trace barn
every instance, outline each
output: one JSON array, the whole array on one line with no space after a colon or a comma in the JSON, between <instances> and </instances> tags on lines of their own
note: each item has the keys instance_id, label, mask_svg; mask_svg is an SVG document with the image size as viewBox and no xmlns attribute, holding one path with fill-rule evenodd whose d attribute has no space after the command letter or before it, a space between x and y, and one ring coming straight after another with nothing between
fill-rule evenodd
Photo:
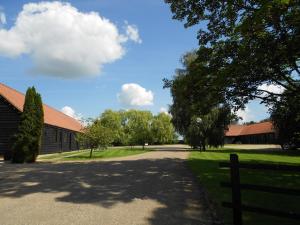
<instances>
[{"instance_id":1,"label":"barn","mask_svg":"<svg viewBox=\"0 0 300 225\"><path fill-rule=\"evenodd\" d=\"M76 133L81 131L82 127L80 122L49 106L44 104L43 106L44 112L44 124L41 150L41 154L45 154L66 151L70 151L79 149L79 145L76 140ZM11 138L17 131L20 118L25 100L25 95L5 85L0 83L0 154L4 155L7 160L10 156L12 143Z\"/></svg>"},{"instance_id":2,"label":"barn","mask_svg":"<svg viewBox=\"0 0 300 225\"><path fill-rule=\"evenodd\" d=\"M245 125L230 125L227 130L225 134L225 143L229 144L233 143L250 144L276 144L276 132L271 122L260 122L262 123L257 123Z\"/></svg>"}]
</instances>

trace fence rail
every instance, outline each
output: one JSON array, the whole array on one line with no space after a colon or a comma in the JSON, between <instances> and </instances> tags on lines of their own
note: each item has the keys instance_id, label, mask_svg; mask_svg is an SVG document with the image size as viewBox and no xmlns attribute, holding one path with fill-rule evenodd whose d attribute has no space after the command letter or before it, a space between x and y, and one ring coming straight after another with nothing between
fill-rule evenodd
<instances>
[{"instance_id":1,"label":"fence rail","mask_svg":"<svg viewBox=\"0 0 300 225\"><path fill-rule=\"evenodd\" d=\"M221 204L225 207L233 209L233 225L243 225L242 212L245 211L268 215L285 218L300 220L300 213L296 212L288 211L290 212L285 211L270 209L248 205L242 204L241 190L250 190L270 193L277 194L282 194L294 196L300 196L300 189L295 189L276 187L262 185L248 184L240 184L240 169L268 170L279 171L300 172L300 166L287 165L267 164L258 164L240 163L237 154L230 154L230 162L222 162L218 165L222 168L230 168L230 182L221 182L221 187L231 188L232 194L232 202L224 202Z\"/></svg>"}]
</instances>

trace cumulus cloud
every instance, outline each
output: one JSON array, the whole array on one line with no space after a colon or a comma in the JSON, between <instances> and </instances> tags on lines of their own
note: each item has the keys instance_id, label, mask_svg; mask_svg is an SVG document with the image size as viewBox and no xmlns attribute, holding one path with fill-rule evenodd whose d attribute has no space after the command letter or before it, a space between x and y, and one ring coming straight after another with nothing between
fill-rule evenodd
<instances>
[{"instance_id":1,"label":"cumulus cloud","mask_svg":"<svg viewBox=\"0 0 300 225\"><path fill-rule=\"evenodd\" d=\"M160 109L160 113L164 113L168 114L168 110L164 107L161 107Z\"/></svg>"},{"instance_id":2,"label":"cumulus cloud","mask_svg":"<svg viewBox=\"0 0 300 225\"><path fill-rule=\"evenodd\" d=\"M276 85L272 84L263 84L259 86L258 89L270 92L271 93L277 94L281 94L285 89L281 86ZM263 93L262 96L266 96L267 94L268 93Z\"/></svg>"},{"instance_id":3,"label":"cumulus cloud","mask_svg":"<svg viewBox=\"0 0 300 225\"><path fill-rule=\"evenodd\" d=\"M254 119L254 117L252 113L252 112L248 106L243 110L241 109L236 112L236 115L239 117L241 117L241 121L244 122L248 122Z\"/></svg>"},{"instance_id":4,"label":"cumulus cloud","mask_svg":"<svg viewBox=\"0 0 300 225\"><path fill-rule=\"evenodd\" d=\"M161 113L165 113L165 114L170 116L172 115L168 112L167 108L163 107L161 107L159 112Z\"/></svg>"},{"instance_id":5,"label":"cumulus cloud","mask_svg":"<svg viewBox=\"0 0 300 225\"><path fill-rule=\"evenodd\" d=\"M75 112L75 110L69 106L64 106L61 110L63 113L79 121L83 120L82 119L82 115Z\"/></svg>"},{"instance_id":6,"label":"cumulus cloud","mask_svg":"<svg viewBox=\"0 0 300 225\"><path fill-rule=\"evenodd\" d=\"M138 28L134 25L129 25L126 21L126 34L128 38L129 39L137 43L142 43L142 41L139 35L139 33Z\"/></svg>"},{"instance_id":7,"label":"cumulus cloud","mask_svg":"<svg viewBox=\"0 0 300 225\"><path fill-rule=\"evenodd\" d=\"M0 11L0 26L6 24L6 18L5 13L4 13Z\"/></svg>"},{"instance_id":8,"label":"cumulus cloud","mask_svg":"<svg viewBox=\"0 0 300 225\"><path fill-rule=\"evenodd\" d=\"M127 107L134 106L142 106L153 105L154 94L153 94L151 90L147 90L141 86L137 84L133 83L129 83L127 84L123 84L121 90L121 92L117 94L117 98L121 104Z\"/></svg>"},{"instance_id":9,"label":"cumulus cloud","mask_svg":"<svg viewBox=\"0 0 300 225\"><path fill-rule=\"evenodd\" d=\"M22 10L18 15L14 25L9 29L0 29L0 54L9 57L15 57L24 54L28 54L32 59L34 63L33 73L38 74L57 76L67 78L90 76L99 74L103 65L114 61L121 58L125 53L123 43L129 40L140 42L138 31L135 26L127 24L128 30L125 35L120 34L116 25L96 12L81 12L69 3L57 2L41 2L39 3L29 3L24 5Z\"/></svg>"}]
</instances>

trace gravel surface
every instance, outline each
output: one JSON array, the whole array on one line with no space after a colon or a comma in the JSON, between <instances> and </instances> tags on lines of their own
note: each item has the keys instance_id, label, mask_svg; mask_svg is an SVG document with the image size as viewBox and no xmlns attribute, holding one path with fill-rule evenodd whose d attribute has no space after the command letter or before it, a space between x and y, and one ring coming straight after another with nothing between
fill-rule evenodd
<instances>
[{"instance_id":1,"label":"gravel surface","mask_svg":"<svg viewBox=\"0 0 300 225\"><path fill-rule=\"evenodd\" d=\"M145 224L158 225L167 225L212 224L212 212L208 209L203 192L186 166L185 159L189 156L185 148L178 146L161 146L159 150L137 155L100 161L82 162L42 163L20 165L0 163L0 225L7 225L97 225L141 225Z\"/></svg>"}]
</instances>

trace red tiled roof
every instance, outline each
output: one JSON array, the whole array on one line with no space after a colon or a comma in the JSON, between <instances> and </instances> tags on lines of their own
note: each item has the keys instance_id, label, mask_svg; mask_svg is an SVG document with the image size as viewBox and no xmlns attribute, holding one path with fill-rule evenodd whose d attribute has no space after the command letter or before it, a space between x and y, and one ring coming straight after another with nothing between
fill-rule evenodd
<instances>
[{"instance_id":1,"label":"red tiled roof","mask_svg":"<svg viewBox=\"0 0 300 225\"><path fill-rule=\"evenodd\" d=\"M270 133L274 133L275 131L271 122L261 122L263 123L258 123L247 125L230 125L228 131L226 131L225 136L239 136L257 134Z\"/></svg>"},{"instance_id":2,"label":"red tiled roof","mask_svg":"<svg viewBox=\"0 0 300 225\"><path fill-rule=\"evenodd\" d=\"M244 125L229 125L228 129L225 134L225 136L239 136L241 133L244 127Z\"/></svg>"},{"instance_id":3,"label":"red tiled roof","mask_svg":"<svg viewBox=\"0 0 300 225\"><path fill-rule=\"evenodd\" d=\"M44 123L47 124L67 129L75 131L80 132L82 128L82 126L79 121L75 120L74 118L70 117L59 111L51 107L44 104L43 103L44 115ZM0 83L0 95L2 96L11 104L21 112L23 111L23 107L25 100L25 95L5 85Z\"/></svg>"}]
</instances>

